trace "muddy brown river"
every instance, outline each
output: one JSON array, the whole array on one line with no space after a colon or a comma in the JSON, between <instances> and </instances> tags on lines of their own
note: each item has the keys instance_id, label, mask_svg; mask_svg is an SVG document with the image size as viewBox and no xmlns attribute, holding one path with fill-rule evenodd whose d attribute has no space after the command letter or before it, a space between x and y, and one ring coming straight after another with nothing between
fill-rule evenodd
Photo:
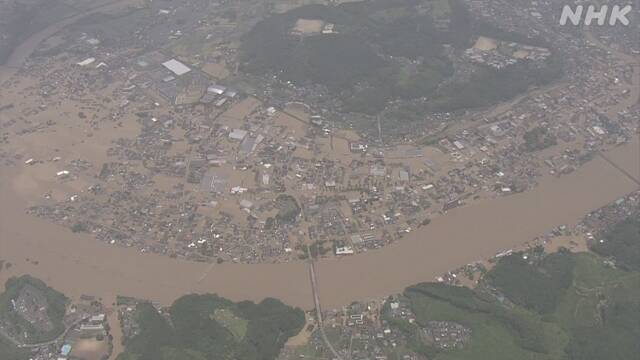
<instances>
[{"instance_id":1,"label":"muddy brown river","mask_svg":"<svg viewBox=\"0 0 640 360\"><path fill-rule=\"evenodd\" d=\"M433 279L446 271L476 260L489 257L500 251L519 246L554 227L562 224L573 225L588 212L638 189L638 185L601 158L597 157L577 171L561 178L548 178L530 192L485 201L457 209L433 220L431 224L413 232L397 243L378 250L354 256L319 261L317 265L320 294L324 308L338 307L359 299L377 298L401 291L408 285ZM109 299L118 294L151 299L167 304L188 292L213 292L235 300L246 299L259 300L265 297L276 297L290 304L311 310L313 301L305 262L249 265L243 264L227 264L215 265L178 260L101 243L86 235L75 234L64 228L26 214L27 203L14 190L15 183L12 178L20 169L1 168L0 176L0 259L13 264L12 268L0 271L0 283L12 275L32 274L73 297L90 294ZM629 172L640 178L638 141L609 151L607 156Z\"/></svg>"},{"instance_id":2,"label":"muddy brown river","mask_svg":"<svg viewBox=\"0 0 640 360\"><path fill-rule=\"evenodd\" d=\"M563 177L546 179L535 189L526 193L485 201L455 210L433 220L431 224L413 232L394 245L356 256L319 261L316 266L322 303L325 308L338 307L356 300L384 296L401 291L408 285L431 280L449 270L473 261L489 257L500 251L519 246L554 227L562 224L573 225L588 212L638 189L637 184L598 156L575 173ZM154 300L167 304L188 292L214 292L234 300L276 297L290 304L310 309L314 306L306 264L302 262L251 265L241 264L224 264L218 265L190 262L113 246L99 242L87 235L75 234L64 228L26 214L27 199L21 197L16 187L22 180L19 168L0 167L0 260L12 263L11 268L0 270L0 283L4 283L8 277L23 274L35 275L73 298L87 293L111 300L116 295L126 295ZM17 48L6 66L0 68L0 84L11 77L40 41L86 14L127 3L126 1L112 0L104 5L70 17L35 34ZM636 141L609 152L607 156L629 173L640 179L640 144Z\"/></svg>"}]
</instances>

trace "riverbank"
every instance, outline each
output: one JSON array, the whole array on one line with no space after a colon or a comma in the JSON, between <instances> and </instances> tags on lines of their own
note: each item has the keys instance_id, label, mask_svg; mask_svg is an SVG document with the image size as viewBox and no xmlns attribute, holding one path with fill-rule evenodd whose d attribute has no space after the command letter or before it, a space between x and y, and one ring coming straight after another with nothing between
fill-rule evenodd
<instances>
[{"instance_id":1,"label":"riverbank","mask_svg":"<svg viewBox=\"0 0 640 360\"><path fill-rule=\"evenodd\" d=\"M104 3L74 14L71 14L57 23L52 24L30 36L13 49L12 53L4 64L0 66L0 85L3 85L17 73L22 67L24 63L35 50L41 42L55 34L64 28L74 23L83 17L101 11L108 11L116 9L120 6L127 6L137 2L134 0L111 0Z\"/></svg>"},{"instance_id":2,"label":"riverbank","mask_svg":"<svg viewBox=\"0 0 640 360\"><path fill-rule=\"evenodd\" d=\"M476 260L489 257L500 251L519 246L559 224L576 224L585 214L637 189L636 184L598 156L575 172L560 178L548 178L530 192L490 200L454 210L436 219L429 225L413 232L396 244L356 256L318 261L316 265L321 300L324 308L340 307L356 299L375 298L398 292L412 284L433 279L444 272ZM12 178L19 170L15 168L2 168L0 172L0 259L13 263L10 268L0 271L0 282L4 282L8 277L27 273L38 277L72 297L89 294L105 298L122 295L146 298L168 304L180 296L192 292L213 292L234 300L248 299L258 301L265 297L276 297L289 304L310 310L314 305L305 262L248 265L227 263L218 265L192 262L151 254L141 254L137 250L117 247L98 242L88 235L75 234L63 228L26 214L26 201L18 196L12 188L15 184ZM638 141L609 151L607 156L632 174L639 174Z\"/></svg>"}]
</instances>

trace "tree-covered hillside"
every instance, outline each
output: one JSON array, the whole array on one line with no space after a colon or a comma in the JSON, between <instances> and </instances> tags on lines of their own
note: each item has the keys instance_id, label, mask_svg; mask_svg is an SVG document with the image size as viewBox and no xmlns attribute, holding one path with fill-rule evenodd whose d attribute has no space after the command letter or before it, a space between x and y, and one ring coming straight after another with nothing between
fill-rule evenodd
<instances>
[{"instance_id":1,"label":"tree-covered hillside","mask_svg":"<svg viewBox=\"0 0 640 360\"><path fill-rule=\"evenodd\" d=\"M219 359L260 360L269 360L275 358L286 341L301 330L304 324L304 314L301 310L292 308L274 299L266 299L258 304L246 301L235 303L215 295L187 295L175 301L166 314L161 314L150 304L137 305L136 316L140 332L126 342L125 352L118 357L119 360L215 360Z\"/></svg>"},{"instance_id":2,"label":"tree-covered hillside","mask_svg":"<svg viewBox=\"0 0 640 360\"><path fill-rule=\"evenodd\" d=\"M513 33L506 33L492 26L474 19L468 12L466 6L458 0L374 0L346 3L334 6L312 5L299 7L282 14L276 14L258 23L245 37L239 52L238 60L242 71L256 75L268 74L299 85L322 84L342 100L344 111L372 114L382 111L389 101L396 99L408 100L430 98L424 111L447 111L488 105L511 97L526 90L529 86L544 84L558 78L560 68L558 59L550 60L544 67L526 60L503 71L494 71L483 67L470 79L456 80L452 58L461 56L462 52L471 46L477 37L484 34L497 39L542 45L541 41ZM300 21L320 23L316 29L297 30ZM320 30L326 24L331 24L331 31Z\"/></svg>"},{"instance_id":3,"label":"tree-covered hillside","mask_svg":"<svg viewBox=\"0 0 640 360\"><path fill-rule=\"evenodd\" d=\"M411 345L416 351L436 360L510 360L514 359L557 360L627 360L636 358L640 351L640 272L612 268L599 256L588 253L575 254L562 252L548 255L517 253L501 259L483 280L483 285L474 290L468 288L429 283L420 284L406 289L404 295L415 314L417 326L393 318L392 322L408 336ZM450 321L471 328L471 339L462 349L443 350L430 347L421 340L419 328L430 321Z\"/></svg>"},{"instance_id":4,"label":"tree-covered hillside","mask_svg":"<svg viewBox=\"0 0 640 360\"><path fill-rule=\"evenodd\" d=\"M36 343L48 341L54 339L62 333L65 329L63 321L68 300L63 294L49 287L41 280L26 275L18 278L10 278L5 285L5 290L0 296L0 318L7 332L15 337L20 336L19 341L26 343ZM38 308L46 308L46 315L40 316L38 322L25 318L24 314L16 310L14 303L19 306L22 299L29 306L34 308L27 311L29 315Z\"/></svg>"},{"instance_id":5,"label":"tree-covered hillside","mask_svg":"<svg viewBox=\"0 0 640 360\"><path fill-rule=\"evenodd\" d=\"M618 266L631 270L640 271L640 219L636 218L630 218L617 224L605 235L603 241L592 244L592 250L604 256L611 257L615 259Z\"/></svg>"}]
</instances>

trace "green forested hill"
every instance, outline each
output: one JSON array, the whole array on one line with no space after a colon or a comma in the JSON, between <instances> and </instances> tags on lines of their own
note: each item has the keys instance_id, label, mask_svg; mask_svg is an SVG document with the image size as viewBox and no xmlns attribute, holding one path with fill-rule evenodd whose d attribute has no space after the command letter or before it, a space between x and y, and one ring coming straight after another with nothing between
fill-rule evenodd
<instances>
[{"instance_id":1,"label":"green forested hill","mask_svg":"<svg viewBox=\"0 0 640 360\"><path fill-rule=\"evenodd\" d=\"M266 360L275 358L288 338L299 332L304 324L304 314L301 310L292 308L274 299L266 299L258 304L246 301L237 303L210 294L208 295L188 295L179 299L170 307L167 318L163 316L150 304L139 305L136 311L137 320L140 326L140 332L126 343L125 352L118 357L119 360L180 360L184 359L203 360L223 359Z\"/></svg>"},{"instance_id":2,"label":"green forested hill","mask_svg":"<svg viewBox=\"0 0 640 360\"><path fill-rule=\"evenodd\" d=\"M5 285L5 290L0 296L0 320L4 323L7 330L12 333L19 334L27 334L28 338L25 342L32 343L36 343L48 341L53 339L60 335L65 329L64 325L62 321L65 314L68 299L61 293L49 287L42 281L27 275L16 278L10 278ZM12 300L16 300L26 287L31 293L36 294L44 300L43 306L47 306L47 315L51 324L51 328L47 331L38 328L22 317L20 314L13 310Z\"/></svg>"},{"instance_id":3,"label":"green forested hill","mask_svg":"<svg viewBox=\"0 0 640 360\"><path fill-rule=\"evenodd\" d=\"M430 321L453 321L472 328L471 340L464 348L451 351L437 351L416 340L412 345L420 352L431 355L435 360L501 360L521 359L550 360L634 360L640 353L640 272L610 268L600 256L588 253L573 254L562 252L523 260L523 253L517 253L502 259L485 277L485 285L476 290L439 284L425 283L407 288L404 294L410 303L419 325ZM405 326L404 331L410 334L418 329Z\"/></svg>"},{"instance_id":4,"label":"green forested hill","mask_svg":"<svg viewBox=\"0 0 640 360\"><path fill-rule=\"evenodd\" d=\"M391 99L405 99L432 98L425 111L447 111L488 105L511 97L526 90L529 86L543 84L559 77L559 62L550 61L547 68L533 65L526 61L507 71L498 72L484 69L469 80L453 82L439 88L456 73L445 45L450 45L458 53L471 46L476 36L484 34L508 41L519 41L530 44L540 44L540 40L527 38L519 34L507 33L488 24L474 20L460 0L373 0L346 3L335 6L313 5L299 7L282 14L276 14L258 23L244 38L238 57L241 71L257 75L272 74L284 81L290 81L299 85L320 84L327 86L333 93L340 94L346 111L373 114L382 110ZM302 36L292 31L299 19L316 20L335 25L332 33Z\"/></svg>"},{"instance_id":5,"label":"green forested hill","mask_svg":"<svg viewBox=\"0 0 640 360\"><path fill-rule=\"evenodd\" d=\"M592 245L592 250L604 256L613 257L616 261L617 265L626 269L640 271L640 219L636 218L631 218L616 225L606 234L603 242L598 242Z\"/></svg>"}]
</instances>

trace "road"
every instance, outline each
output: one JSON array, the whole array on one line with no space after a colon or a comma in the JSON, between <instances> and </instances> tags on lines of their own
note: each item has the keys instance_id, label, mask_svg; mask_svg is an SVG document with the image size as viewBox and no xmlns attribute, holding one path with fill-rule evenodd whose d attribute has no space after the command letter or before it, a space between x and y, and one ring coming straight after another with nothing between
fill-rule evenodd
<instances>
[{"instance_id":1,"label":"road","mask_svg":"<svg viewBox=\"0 0 640 360\"><path fill-rule=\"evenodd\" d=\"M640 180L628 171L619 165L605 154L601 152L598 152L598 156L600 157L608 163L613 167L619 171L625 176L640 186Z\"/></svg>"},{"instance_id":2,"label":"road","mask_svg":"<svg viewBox=\"0 0 640 360\"><path fill-rule=\"evenodd\" d=\"M70 331L82 322L89 319L90 316L86 316L76 321L68 327L66 328L64 332L54 339L49 341L31 344L24 344L16 340L4 331L4 329L0 328L0 336L4 337L14 345L20 348L33 348L50 345L55 343L65 338L69 331Z\"/></svg>"},{"instance_id":3,"label":"road","mask_svg":"<svg viewBox=\"0 0 640 360\"><path fill-rule=\"evenodd\" d=\"M314 260L310 255L309 260L309 271L310 279L316 312L316 315L321 336L327 347L331 352L336 360L342 360L342 358L339 354L335 349L329 340L324 329L322 314L321 305L318 292L317 279L315 269Z\"/></svg>"}]
</instances>

